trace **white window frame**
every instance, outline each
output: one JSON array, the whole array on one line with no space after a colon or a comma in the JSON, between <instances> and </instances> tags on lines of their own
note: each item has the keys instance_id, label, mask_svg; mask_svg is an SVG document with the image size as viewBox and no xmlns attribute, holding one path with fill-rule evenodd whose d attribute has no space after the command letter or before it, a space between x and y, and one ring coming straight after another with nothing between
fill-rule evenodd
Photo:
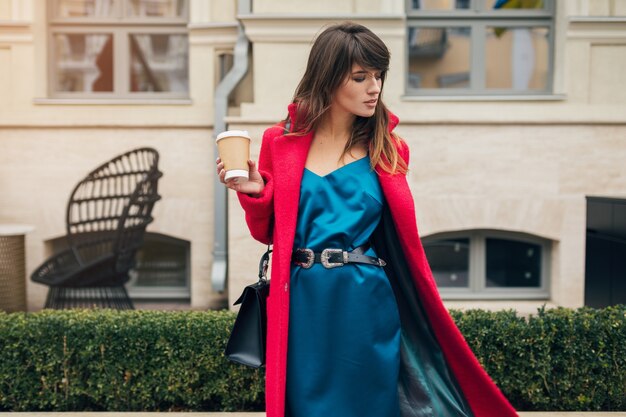
<instances>
[{"instance_id":1,"label":"white window frame","mask_svg":"<svg viewBox=\"0 0 626 417\"><path fill-rule=\"evenodd\" d=\"M407 29L405 39L405 97L490 96L554 96L554 82L555 50L554 46L555 32L556 0L544 0L546 6L544 10L526 9L515 9L482 10L480 5L484 0L470 0L470 8L447 11L431 10L413 10L411 0L405 0L405 4L407 19ZM485 84L485 38L486 28L491 26L512 27L548 27L548 71L546 89L539 91L535 90L523 91L511 89L486 89ZM410 62L408 37L409 29L417 27L434 27L438 28L459 27L470 27L470 84L468 88L411 88L409 82L409 72Z\"/></svg>"},{"instance_id":2,"label":"white window frame","mask_svg":"<svg viewBox=\"0 0 626 417\"><path fill-rule=\"evenodd\" d=\"M188 35L189 0L186 0L183 16L174 18L170 17L124 17L128 0L113 0L114 17L106 18L89 17L67 18L56 16L57 5L59 0L48 0L48 94L52 98L127 99L189 99L189 89L185 92L130 92L130 71L131 53L129 35L134 34L151 34ZM111 34L113 38L113 92L68 92L54 91L57 84L57 76L54 38L56 34Z\"/></svg>"},{"instance_id":3,"label":"white window frame","mask_svg":"<svg viewBox=\"0 0 626 417\"><path fill-rule=\"evenodd\" d=\"M423 245L426 246L429 241L448 239L455 239L464 238L469 239L468 287L463 288L443 287L438 288L443 299L451 300L508 299L549 299L551 254L551 242L547 239L525 233L486 229L484 230L472 230L438 233L422 238ZM503 239L539 245L541 249L540 286L531 288L525 287L486 287L486 242L487 238Z\"/></svg>"}]
</instances>

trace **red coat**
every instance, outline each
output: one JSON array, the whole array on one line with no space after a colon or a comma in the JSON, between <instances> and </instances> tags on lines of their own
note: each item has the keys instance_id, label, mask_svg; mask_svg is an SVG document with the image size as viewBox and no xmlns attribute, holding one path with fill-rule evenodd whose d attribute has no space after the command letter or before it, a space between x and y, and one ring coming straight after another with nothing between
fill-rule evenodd
<instances>
[{"instance_id":1,"label":"red coat","mask_svg":"<svg viewBox=\"0 0 626 417\"><path fill-rule=\"evenodd\" d=\"M253 238L267 244L273 234L273 249L270 294L268 298L266 376L266 407L267 417L285 417L286 370L288 338L290 265L297 221L300 186L309 148L313 138L313 132L303 136L284 137L282 125L276 125L266 130L263 137L258 164L259 170L266 183L265 189L257 199L242 193L236 193L245 212L246 221ZM397 298L411 292L418 295L408 302L421 305L415 312L425 312L428 324L434 335L449 369L475 417L508 417L517 416L516 412L476 359L442 302L419 238L413 199L405 175L390 175L377 166L376 170L389 212L387 224L396 230L388 230L394 236L384 244L397 246L394 263L406 265L406 281L403 289L395 288ZM404 141L398 152L408 164L409 158L409 147ZM420 395L410 393L403 406L406 410L411 409L413 400ZM402 311L407 321L403 321L407 334L414 332L407 313ZM397 116L390 114L389 131L393 130L398 123ZM295 104L289 106L291 120L295 120ZM385 270L389 276L402 275ZM408 382L405 391L411 391L411 386ZM403 415L414 415L407 411ZM401 366L409 366L402 361Z\"/></svg>"}]
</instances>

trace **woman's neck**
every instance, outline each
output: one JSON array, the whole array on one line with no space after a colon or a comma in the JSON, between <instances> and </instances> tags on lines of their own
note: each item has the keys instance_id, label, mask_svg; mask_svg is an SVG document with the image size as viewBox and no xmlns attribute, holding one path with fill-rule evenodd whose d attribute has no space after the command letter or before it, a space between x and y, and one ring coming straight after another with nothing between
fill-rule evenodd
<instances>
[{"instance_id":1,"label":"woman's neck","mask_svg":"<svg viewBox=\"0 0 626 417\"><path fill-rule=\"evenodd\" d=\"M351 135L354 121L356 117L355 115L348 112L334 109L331 107L322 120L316 130L316 134L321 135L333 141L346 141Z\"/></svg>"}]
</instances>

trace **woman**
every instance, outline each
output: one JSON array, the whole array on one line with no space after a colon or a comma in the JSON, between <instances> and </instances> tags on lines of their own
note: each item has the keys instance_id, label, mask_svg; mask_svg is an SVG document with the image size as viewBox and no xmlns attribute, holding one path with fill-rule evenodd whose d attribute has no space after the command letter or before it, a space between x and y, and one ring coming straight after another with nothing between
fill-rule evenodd
<instances>
[{"instance_id":1,"label":"woman","mask_svg":"<svg viewBox=\"0 0 626 417\"><path fill-rule=\"evenodd\" d=\"M268 417L366 417L446 416L451 417L509 417L517 414L475 358L440 299L418 235L413 200L406 179L409 156L408 145L392 132L399 120L382 103L382 90L389 62L389 51L382 41L367 28L350 22L328 27L314 42L304 75L289 106L286 120L264 131L258 164L249 160L250 180L242 182L224 181L223 163L217 159L217 171L222 183L236 191L252 236L261 242L274 244L268 312L268 330L266 368L266 408Z\"/></svg>"}]
</instances>

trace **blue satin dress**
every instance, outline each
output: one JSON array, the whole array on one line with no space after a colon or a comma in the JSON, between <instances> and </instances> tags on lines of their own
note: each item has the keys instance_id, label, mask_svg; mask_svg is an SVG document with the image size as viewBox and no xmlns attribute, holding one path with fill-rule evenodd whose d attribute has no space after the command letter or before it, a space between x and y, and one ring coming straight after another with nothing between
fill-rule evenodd
<instances>
[{"instance_id":1,"label":"blue satin dress","mask_svg":"<svg viewBox=\"0 0 626 417\"><path fill-rule=\"evenodd\" d=\"M401 331L399 314L392 288L382 267L372 265L352 263L329 270L319 263L314 263L310 270L291 264L289 333L287 362L286 417L399 417L398 383ZM370 160L368 156L349 163L324 176L320 176L305 168L301 185L297 226L294 248L312 248L316 253L325 248L340 248L351 250L367 242L382 216L383 195L376 173L370 169ZM377 256L371 247L365 254Z\"/></svg>"}]
</instances>

